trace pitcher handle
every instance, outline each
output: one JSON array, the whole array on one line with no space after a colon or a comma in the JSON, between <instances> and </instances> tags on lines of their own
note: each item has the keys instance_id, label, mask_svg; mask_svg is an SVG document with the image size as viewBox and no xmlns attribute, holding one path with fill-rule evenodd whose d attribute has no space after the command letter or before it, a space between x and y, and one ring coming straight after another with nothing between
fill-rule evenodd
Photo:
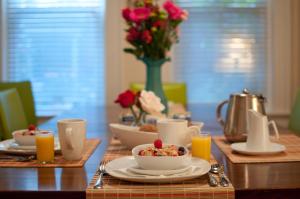
<instances>
[{"instance_id":1,"label":"pitcher handle","mask_svg":"<svg viewBox=\"0 0 300 199\"><path fill-rule=\"evenodd\" d=\"M268 125L272 125L273 128L275 132L276 139L279 139L279 134L277 126L275 122L275 121L272 120L268 122Z\"/></svg>"},{"instance_id":2,"label":"pitcher handle","mask_svg":"<svg viewBox=\"0 0 300 199\"><path fill-rule=\"evenodd\" d=\"M198 126L191 126L187 128L190 130L188 131L191 131L192 136L194 136L201 132L201 128Z\"/></svg>"},{"instance_id":3,"label":"pitcher handle","mask_svg":"<svg viewBox=\"0 0 300 199\"><path fill-rule=\"evenodd\" d=\"M217 106L216 114L217 120L221 125L222 126L224 127L225 123L225 122L222 117L221 114L222 109L225 104L229 102L230 101L226 100L222 102Z\"/></svg>"}]
</instances>

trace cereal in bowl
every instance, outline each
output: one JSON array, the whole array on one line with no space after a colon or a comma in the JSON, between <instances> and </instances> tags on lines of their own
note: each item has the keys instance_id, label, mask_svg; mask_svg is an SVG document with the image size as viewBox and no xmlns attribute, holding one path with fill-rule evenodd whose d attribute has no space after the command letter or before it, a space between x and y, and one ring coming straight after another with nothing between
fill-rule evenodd
<instances>
[{"instance_id":1,"label":"cereal in bowl","mask_svg":"<svg viewBox=\"0 0 300 199\"><path fill-rule=\"evenodd\" d=\"M184 148L185 147L178 147L174 145L170 145L164 146L162 145L162 141L159 139L158 139L154 141L154 146L150 146L146 148L139 151L138 155L143 156L181 156L185 154L186 152Z\"/></svg>"}]
</instances>

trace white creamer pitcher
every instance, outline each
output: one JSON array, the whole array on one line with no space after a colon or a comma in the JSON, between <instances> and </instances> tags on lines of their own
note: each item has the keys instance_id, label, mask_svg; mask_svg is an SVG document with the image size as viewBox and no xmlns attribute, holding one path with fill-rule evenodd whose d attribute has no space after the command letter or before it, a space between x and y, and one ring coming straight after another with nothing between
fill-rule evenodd
<instances>
[{"instance_id":1,"label":"white creamer pitcher","mask_svg":"<svg viewBox=\"0 0 300 199\"><path fill-rule=\"evenodd\" d=\"M264 115L254 110L250 109L249 109L247 113L248 118L247 135L247 140L246 145L248 150L257 151L263 151L267 150L270 146L271 145L270 138L269 125L272 125L275 131L276 139L279 139L279 135L277 127L274 121L273 120L269 121L268 122L267 116Z\"/></svg>"}]
</instances>

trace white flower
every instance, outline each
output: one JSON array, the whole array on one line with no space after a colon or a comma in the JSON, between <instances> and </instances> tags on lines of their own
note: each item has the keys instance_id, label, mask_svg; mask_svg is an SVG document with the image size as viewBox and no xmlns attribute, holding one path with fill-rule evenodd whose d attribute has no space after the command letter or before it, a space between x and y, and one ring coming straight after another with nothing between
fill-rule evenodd
<instances>
[{"instance_id":1,"label":"white flower","mask_svg":"<svg viewBox=\"0 0 300 199\"><path fill-rule=\"evenodd\" d=\"M140 95L139 100L141 104L143 110L148 113L150 114L154 114L159 113L165 109L165 106L161 103L161 99L155 95L152 91L147 91L143 90Z\"/></svg>"}]
</instances>

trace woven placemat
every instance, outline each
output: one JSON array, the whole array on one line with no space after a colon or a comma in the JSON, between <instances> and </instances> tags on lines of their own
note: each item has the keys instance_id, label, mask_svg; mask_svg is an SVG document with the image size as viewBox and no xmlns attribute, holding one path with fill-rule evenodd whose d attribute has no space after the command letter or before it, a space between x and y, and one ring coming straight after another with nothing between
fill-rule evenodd
<instances>
[{"instance_id":1,"label":"woven placemat","mask_svg":"<svg viewBox=\"0 0 300 199\"><path fill-rule=\"evenodd\" d=\"M83 156L81 160L75 161L70 161L63 159L62 155L60 154L55 155L55 158L54 163L44 164L40 164L35 160L28 162L23 162L5 161L1 161L0 163L0 167L30 167L28 168L33 167L82 167L91 155L96 148L100 142L100 139L87 139L84 147Z\"/></svg>"},{"instance_id":2,"label":"woven placemat","mask_svg":"<svg viewBox=\"0 0 300 199\"><path fill-rule=\"evenodd\" d=\"M215 136L214 135L213 140L215 143L224 154L229 158L231 162L236 163L250 163L283 162L289 162L300 161L300 137L297 136L293 134L289 134L285 135L280 135L280 136L279 140L271 140L273 141L282 144L286 147L285 151L280 153L269 155L257 155L255 156L240 154L236 152L232 151L231 147L229 142L227 142L224 136Z\"/></svg>"},{"instance_id":3,"label":"woven placemat","mask_svg":"<svg viewBox=\"0 0 300 199\"><path fill-rule=\"evenodd\" d=\"M153 184L141 183L129 182L117 179L108 175L104 177L104 185L102 189L93 189L93 185L94 185L98 176L99 175L95 174L86 191L86 199L97 199L104 198L108 199L119 198L163 198L189 198L212 199L210 198L219 199L224 199L222 198L230 199L234 199L234 190L232 184L228 187L210 187L208 184L208 176L206 175L190 180L175 183L161 184ZM110 144L104 157L104 160L112 160L116 158L124 156L131 155L131 151L126 149L116 140L112 140L111 144ZM211 162L215 162L214 158Z\"/></svg>"}]
</instances>

